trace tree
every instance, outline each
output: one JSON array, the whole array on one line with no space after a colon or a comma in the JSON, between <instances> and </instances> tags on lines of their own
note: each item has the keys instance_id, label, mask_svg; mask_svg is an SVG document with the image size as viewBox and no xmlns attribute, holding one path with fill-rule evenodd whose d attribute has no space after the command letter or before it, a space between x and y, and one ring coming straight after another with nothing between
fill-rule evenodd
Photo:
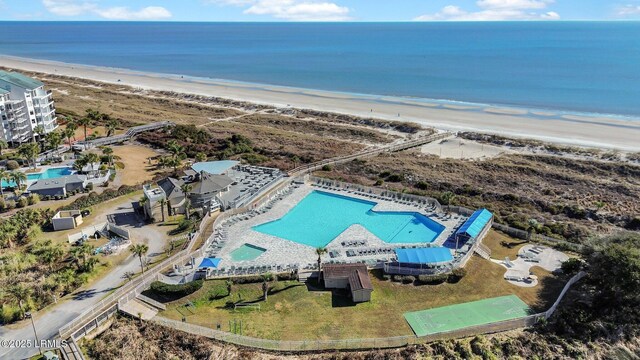
<instances>
[{"instance_id":1,"label":"tree","mask_svg":"<svg viewBox=\"0 0 640 360\"><path fill-rule=\"evenodd\" d=\"M52 132L45 135L45 142L50 149L56 151L62 142L62 138L60 133L58 132Z\"/></svg>"},{"instance_id":2,"label":"tree","mask_svg":"<svg viewBox=\"0 0 640 360\"><path fill-rule=\"evenodd\" d=\"M10 286L7 290L8 295L14 299L19 305L21 318L24 318L24 314L25 312L24 308L23 303L28 303L29 300L32 293L32 289L21 284Z\"/></svg>"},{"instance_id":3,"label":"tree","mask_svg":"<svg viewBox=\"0 0 640 360\"><path fill-rule=\"evenodd\" d=\"M116 120L110 118L110 116L106 114L103 114L103 119L107 120L107 124L105 126L107 130L107 132L106 136L108 137L112 136L117 128L118 124Z\"/></svg>"},{"instance_id":4,"label":"tree","mask_svg":"<svg viewBox=\"0 0 640 360\"><path fill-rule=\"evenodd\" d=\"M106 146L102 148L102 153L107 157L109 165L113 165L113 161L114 157L113 152L114 152L112 148L110 147L106 147Z\"/></svg>"},{"instance_id":5,"label":"tree","mask_svg":"<svg viewBox=\"0 0 640 360\"><path fill-rule=\"evenodd\" d=\"M2 181L6 181L8 183L10 179L10 173L7 171L3 169L0 169L0 198L4 199L4 190L2 185Z\"/></svg>"},{"instance_id":6,"label":"tree","mask_svg":"<svg viewBox=\"0 0 640 360\"><path fill-rule=\"evenodd\" d=\"M163 224L165 221L165 208L167 204L167 200L165 198L161 198L159 202L161 208L162 220Z\"/></svg>"},{"instance_id":7,"label":"tree","mask_svg":"<svg viewBox=\"0 0 640 360\"><path fill-rule=\"evenodd\" d=\"M191 201L190 203L189 194L192 189L192 185L188 184L182 184L180 188L183 193L185 197L185 216L187 220L189 219L190 215Z\"/></svg>"},{"instance_id":8,"label":"tree","mask_svg":"<svg viewBox=\"0 0 640 360\"><path fill-rule=\"evenodd\" d=\"M322 271L321 267L322 261L322 255L326 254L327 252L326 248L320 247L318 248L316 248L316 253L318 256L317 262L318 266L319 276L319 281L323 280L322 279Z\"/></svg>"},{"instance_id":9,"label":"tree","mask_svg":"<svg viewBox=\"0 0 640 360\"><path fill-rule=\"evenodd\" d=\"M67 140L68 145L71 146L71 138L74 137L75 132L76 131L68 126L63 130L62 134Z\"/></svg>"},{"instance_id":10,"label":"tree","mask_svg":"<svg viewBox=\"0 0 640 360\"><path fill-rule=\"evenodd\" d=\"M35 134L39 135L38 136L38 140L40 143L43 139L42 138L45 133L45 130L43 126L41 125L37 125L33 130L33 142L35 142Z\"/></svg>"},{"instance_id":11,"label":"tree","mask_svg":"<svg viewBox=\"0 0 640 360\"><path fill-rule=\"evenodd\" d=\"M195 156L195 160L198 162L203 162L207 160L207 156L206 154L202 152L198 152Z\"/></svg>"},{"instance_id":12,"label":"tree","mask_svg":"<svg viewBox=\"0 0 640 360\"><path fill-rule=\"evenodd\" d=\"M77 125L82 126L84 131L84 140L88 139L87 138L87 127L92 123L92 119L87 116L84 116L86 117L81 118L76 121ZM91 109L88 109L87 112L92 111Z\"/></svg>"},{"instance_id":13,"label":"tree","mask_svg":"<svg viewBox=\"0 0 640 360\"><path fill-rule=\"evenodd\" d=\"M226 280L225 283L225 284L227 288L227 294L230 295L231 295L233 283L234 282L230 280Z\"/></svg>"},{"instance_id":14,"label":"tree","mask_svg":"<svg viewBox=\"0 0 640 360\"><path fill-rule=\"evenodd\" d=\"M22 184L27 182L28 178L26 174L20 171L11 171L9 175L11 181L12 181L16 184L16 188L19 190L23 189L22 188Z\"/></svg>"},{"instance_id":15,"label":"tree","mask_svg":"<svg viewBox=\"0 0 640 360\"><path fill-rule=\"evenodd\" d=\"M3 150L7 149L9 146L7 142L3 140L0 140L0 157L2 154Z\"/></svg>"},{"instance_id":16,"label":"tree","mask_svg":"<svg viewBox=\"0 0 640 360\"><path fill-rule=\"evenodd\" d=\"M28 164L32 164L34 170L36 166L36 160L40 150L38 144L34 143L26 143L19 146L18 150L18 154L26 160Z\"/></svg>"},{"instance_id":17,"label":"tree","mask_svg":"<svg viewBox=\"0 0 640 360\"><path fill-rule=\"evenodd\" d=\"M75 120L73 121L69 121L66 126L65 131L70 129L70 135L71 133L74 140L75 142L76 140L75 136L75 132L78 128L78 125Z\"/></svg>"},{"instance_id":18,"label":"tree","mask_svg":"<svg viewBox=\"0 0 640 360\"><path fill-rule=\"evenodd\" d=\"M148 245L144 244L136 244L131 247L130 250L133 254L139 257L140 264L142 272L143 275L144 273L144 264L142 258L148 251L149 249Z\"/></svg>"},{"instance_id":19,"label":"tree","mask_svg":"<svg viewBox=\"0 0 640 360\"><path fill-rule=\"evenodd\" d=\"M442 204L447 205L451 205L453 202L456 196L455 194L449 191L443 192L440 198Z\"/></svg>"},{"instance_id":20,"label":"tree","mask_svg":"<svg viewBox=\"0 0 640 360\"><path fill-rule=\"evenodd\" d=\"M269 288L269 282L274 278L272 274L270 273L266 273L261 276L262 277L262 281L263 301L267 301L267 299Z\"/></svg>"},{"instance_id":21,"label":"tree","mask_svg":"<svg viewBox=\"0 0 640 360\"><path fill-rule=\"evenodd\" d=\"M527 227L528 235L529 240L534 233L536 232L540 225L538 221L536 219L532 218L528 220L528 229Z\"/></svg>"}]
</instances>

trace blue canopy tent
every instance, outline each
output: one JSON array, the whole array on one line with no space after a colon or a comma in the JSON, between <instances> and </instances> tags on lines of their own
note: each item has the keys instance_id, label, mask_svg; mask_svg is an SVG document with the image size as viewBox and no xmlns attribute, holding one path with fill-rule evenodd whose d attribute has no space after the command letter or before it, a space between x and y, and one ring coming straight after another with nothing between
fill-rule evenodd
<instances>
[{"instance_id":1,"label":"blue canopy tent","mask_svg":"<svg viewBox=\"0 0 640 360\"><path fill-rule=\"evenodd\" d=\"M204 258L198 267L199 269L208 268L217 268L221 260L220 258Z\"/></svg>"},{"instance_id":2,"label":"blue canopy tent","mask_svg":"<svg viewBox=\"0 0 640 360\"><path fill-rule=\"evenodd\" d=\"M399 249L395 249L398 263L404 264L427 265L437 265L451 262L453 259L451 252L448 248L442 247L431 247L429 248L421 248Z\"/></svg>"}]
</instances>

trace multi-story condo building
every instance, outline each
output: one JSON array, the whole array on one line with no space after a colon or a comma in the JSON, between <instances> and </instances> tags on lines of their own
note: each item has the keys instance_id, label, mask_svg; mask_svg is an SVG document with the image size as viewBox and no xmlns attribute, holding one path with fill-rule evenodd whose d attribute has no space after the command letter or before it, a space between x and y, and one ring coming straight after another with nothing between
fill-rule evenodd
<instances>
[{"instance_id":1,"label":"multi-story condo building","mask_svg":"<svg viewBox=\"0 0 640 360\"><path fill-rule=\"evenodd\" d=\"M5 141L12 143L20 143L36 139L40 135L35 131L37 126L42 126L43 134L54 131L58 127L54 103L50 91L45 91L43 83L16 72L0 71L0 112L1 128L0 133Z\"/></svg>"}]
</instances>

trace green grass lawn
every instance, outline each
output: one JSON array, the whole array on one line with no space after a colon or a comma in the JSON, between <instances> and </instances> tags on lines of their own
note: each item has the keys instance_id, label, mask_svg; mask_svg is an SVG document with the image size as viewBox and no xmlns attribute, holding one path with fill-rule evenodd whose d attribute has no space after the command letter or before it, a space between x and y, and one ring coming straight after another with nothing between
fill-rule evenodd
<instances>
[{"instance_id":1,"label":"green grass lawn","mask_svg":"<svg viewBox=\"0 0 640 360\"><path fill-rule=\"evenodd\" d=\"M187 322L215 328L220 324L222 330L229 331L229 321L242 320L244 335L272 339L292 340L388 337L414 334L403 316L405 312L415 311L508 295L516 295L528 305L537 310L546 309L556 298L564 284L563 280L541 270L534 272L541 278L541 286L533 288L524 288L512 285L503 280L504 268L478 257L473 257L466 266L468 275L455 284L425 285L421 286L407 285L382 280L372 275L373 290L371 302L354 305L340 297L333 297L328 291L309 291L307 287L297 282L284 282L272 283L274 290L266 302L259 302L262 309L234 311L225 308L226 301L258 301L262 296L261 284L234 285L231 296L211 301L208 294L225 286L223 281L207 281L199 291L186 297L169 303L168 308L161 316L179 320L184 316ZM184 307L186 301L191 301L195 307Z\"/></svg>"}]
</instances>

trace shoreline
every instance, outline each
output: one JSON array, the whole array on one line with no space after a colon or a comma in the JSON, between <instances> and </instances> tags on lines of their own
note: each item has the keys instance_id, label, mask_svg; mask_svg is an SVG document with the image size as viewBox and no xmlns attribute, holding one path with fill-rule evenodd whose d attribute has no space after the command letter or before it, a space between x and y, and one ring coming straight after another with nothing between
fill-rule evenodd
<instances>
[{"instance_id":1,"label":"shoreline","mask_svg":"<svg viewBox=\"0 0 640 360\"><path fill-rule=\"evenodd\" d=\"M200 78L178 75L151 73L132 70L57 62L0 55L0 66L12 69L85 79L104 83L124 85L142 89L210 96L283 108L298 108L370 118L417 123L424 126L449 131L468 131L537 140L573 146L581 146L640 152L640 117L593 115L576 112L557 111L542 109L529 109L506 106L497 106L440 100L406 98L344 93Z\"/></svg>"}]
</instances>

